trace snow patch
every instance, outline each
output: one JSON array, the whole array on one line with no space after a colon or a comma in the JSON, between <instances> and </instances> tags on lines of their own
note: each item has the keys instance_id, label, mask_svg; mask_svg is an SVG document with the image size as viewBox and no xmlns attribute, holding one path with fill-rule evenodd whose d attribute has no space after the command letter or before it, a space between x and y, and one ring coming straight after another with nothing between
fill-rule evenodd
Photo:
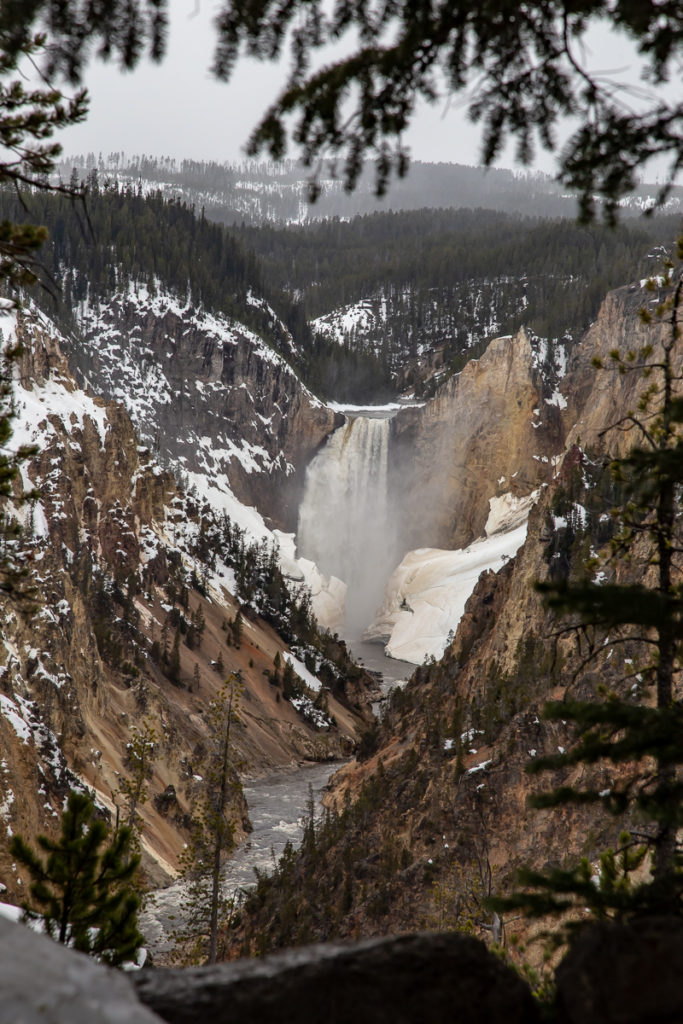
<instances>
[{"instance_id":1,"label":"snow patch","mask_svg":"<svg viewBox=\"0 0 683 1024\"><path fill-rule=\"evenodd\" d=\"M556 406L560 409L566 409L568 404L566 399L559 390L555 390L552 396L545 400L546 404L553 406Z\"/></svg>"},{"instance_id":2,"label":"snow patch","mask_svg":"<svg viewBox=\"0 0 683 1024\"><path fill-rule=\"evenodd\" d=\"M489 498L489 514L485 527L485 531L487 538L502 532L509 532L516 529L527 521L530 509L538 497L540 492L537 490L524 497L517 497L509 492Z\"/></svg>"},{"instance_id":3,"label":"snow patch","mask_svg":"<svg viewBox=\"0 0 683 1024\"><path fill-rule=\"evenodd\" d=\"M321 683L314 674L309 671L303 663L288 652L284 652L284 658L292 667L299 678L312 690L317 693L321 688Z\"/></svg>"},{"instance_id":4,"label":"snow patch","mask_svg":"<svg viewBox=\"0 0 683 1024\"><path fill-rule=\"evenodd\" d=\"M281 567L285 575L294 582L300 582L306 585L310 591L313 611L318 622L322 627L335 631L344 625L345 617L346 583L334 576L324 576L314 561L296 556L295 535L275 530L273 535L279 547Z\"/></svg>"},{"instance_id":5,"label":"snow patch","mask_svg":"<svg viewBox=\"0 0 683 1024\"><path fill-rule=\"evenodd\" d=\"M454 551L435 549L418 549L408 553L393 573L387 585L384 602L377 616L364 635L367 640L386 640L385 654L418 665L428 657L440 658L447 646L449 634L455 631L471 594L481 573L489 570L498 571L510 557L514 556L526 538L527 521L514 529L475 541L467 548Z\"/></svg>"},{"instance_id":6,"label":"snow patch","mask_svg":"<svg viewBox=\"0 0 683 1024\"><path fill-rule=\"evenodd\" d=\"M27 745L32 735L31 729L22 716L20 707L10 698L3 694L0 694L0 713L9 723L18 737Z\"/></svg>"}]
</instances>

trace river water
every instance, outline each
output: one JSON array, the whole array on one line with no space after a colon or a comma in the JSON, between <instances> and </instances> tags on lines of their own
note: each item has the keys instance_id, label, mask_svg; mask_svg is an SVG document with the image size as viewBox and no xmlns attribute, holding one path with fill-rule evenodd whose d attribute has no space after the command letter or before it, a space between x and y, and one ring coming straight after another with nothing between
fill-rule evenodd
<instances>
[{"instance_id":1,"label":"river water","mask_svg":"<svg viewBox=\"0 0 683 1024\"><path fill-rule=\"evenodd\" d=\"M309 787L313 791L316 807L320 812L323 792L331 776L343 762L306 765L292 770L284 770L267 777L242 783L253 831L225 865L223 876L225 896L230 897L255 883L254 868L270 872L281 855L288 840L298 847L302 837L302 826L309 799ZM139 916L138 925L153 956L158 956L172 949L174 944L169 935L181 925L180 917L185 883L178 881L165 889L157 891L149 905ZM395 686L410 678L416 666L384 656L382 644L365 642L357 638L350 641L349 646L355 658L369 670L382 676L381 687L385 695Z\"/></svg>"},{"instance_id":2,"label":"river water","mask_svg":"<svg viewBox=\"0 0 683 1024\"><path fill-rule=\"evenodd\" d=\"M317 809L321 808L322 793L330 777L343 763L329 763L308 765L242 784L254 830L226 864L223 877L226 896L238 893L255 882L254 868L270 870L279 858L288 840L297 846L301 840L303 817L307 808L310 786L313 791ZM156 892L153 903L139 915L138 924L145 939L145 945L155 957L174 947L169 934L180 925L179 917L185 883L176 882L167 888Z\"/></svg>"},{"instance_id":3,"label":"river water","mask_svg":"<svg viewBox=\"0 0 683 1024\"><path fill-rule=\"evenodd\" d=\"M394 686L401 685L409 680L417 666L411 663L391 658L384 654L384 646L382 642L364 640L356 636L345 635L349 652L354 659L369 671L375 674L382 674L381 689L386 696Z\"/></svg>"}]
</instances>

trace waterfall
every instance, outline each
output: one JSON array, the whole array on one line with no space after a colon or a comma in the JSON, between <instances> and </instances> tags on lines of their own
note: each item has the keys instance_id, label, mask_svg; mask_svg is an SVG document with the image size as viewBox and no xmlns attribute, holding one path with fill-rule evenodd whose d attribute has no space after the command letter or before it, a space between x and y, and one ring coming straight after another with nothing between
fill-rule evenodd
<instances>
[{"instance_id":1,"label":"waterfall","mask_svg":"<svg viewBox=\"0 0 683 1024\"><path fill-rule=\"evenodd\" d=\"M347 632L358 636L368 624L382 600L385 582L394 567L396 558L394 532L388 506L387 481L389 418L358 417L350 419L333 433L324 447L312 461L307 471L304 495L299 515L297 545L299 554L314 561L325 574L337 576L347 584L346 609Z\"/></svg>"}]
</instances>

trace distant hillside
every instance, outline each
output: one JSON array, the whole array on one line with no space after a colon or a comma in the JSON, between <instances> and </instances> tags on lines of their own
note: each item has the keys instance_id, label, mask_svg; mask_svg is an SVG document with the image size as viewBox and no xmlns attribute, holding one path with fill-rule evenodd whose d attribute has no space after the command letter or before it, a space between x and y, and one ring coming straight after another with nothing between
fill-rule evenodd
<instances>
[{"instance_id":1,"label":"distant hillside","mask_svg":"<svg viewBox=\"0 0 683 1024\"><path fill-rule=\"evenodd\" d=\"M265 282L301 302L315 335L309 380L313 389L333 390L334 382L320 376L336 368L329 350L375 351L401 384L420 384L437 370L440 375L456 372L492 338L525 327L550 341L578 338L595 318L604 294L612 288L650 273L652 244L675 238L678 217L630 221L613 230L602 225L582 226L570 219L545 220L482 209L428 209L368 215L346 222L335 220L301 226L244 228L239 234L245 245L259 256Z\"/></svg>"},{"instance_id":2,"label":"distant hillside","mask_svg":"<svg viewBox=\"0 0 683 1024\"><path fill-rule=\"evenodd\" d=\"M91 154L64 157L59 166L61 177L67 181L74 171L83 179L94 170L102 177L116 177L119 182L141 184L143 191L156 188L204 209L207 217L226 224L297 223L334 217L350 218L362 214L433 207L478 207L546 216L571 216L574 212L574 198L562 194L553 179L543 174L517 174L511 171L450 164L413 163L406 178L395 183L389 196L377 198L374 193L374 177L371 170L364 174L352 196L345 192L341 181L329 173L321 178L322 192L315 205L308 204L308 183L311 172L296 161L220 163L112 153L105 158Z\"/></svg>"},{"instance_id":3,"label":"distant hillside","mask_svg":"<svg viewBox=\"0 0 683 1024\"><path fill-rule=\"evenodd\" d=\"M389 194L379 199L374 195L374 173L371 168L361 176L356 190L350 196L330 170L321 177L321 195L313 206L307 202L310 170L295 161L225 163L114 153L106 155L91 153L64 157L58 168L65 182L74 172L83 179L94 170L102 177L115 177L121 184L132 183L146 191L158 188L166 195L177 197L204 210L208 218L227 224L297 223L336 217L348 219L365 214L427 208L484 208L510 213L544 217L576 217L576 198L564 192L553 178L542 173L467 166L459 164L412 162L407 177L393 183ZM623 202L624 215L635 214L652 205L658 191L655 185L643 185ZM674 188L667 205L668 213L683 209L683 188Z\"/></svg>"},{"instance_id":4,"label":"distant hillside","mask_svg":"<svg viewBox=\"0 0 683 1024\"><path fill-rule=\"evenodd\" d=\"M154 191L145 194L113 182L101 185L95 175L91 175L86 204L74 204L65 196L38 194L17 195L0 187L0 218L46 225L50 241L41 251L45 289L55 294L55 303L43 294L50 316L57 316L65 331L84 303L97 304L142 287L152 295L160 285L172 291L184 306L228 315L256 334L298 372L306 383L311 379L313 362L339 362L339 352L314 354L312 337L301 299L265 282L260 256L247 247L237 232L197 214L185 202ZM360 348L342 354L343 365L337 390L320 395L324 398L378 400L395 392L387 367L374 352ZM317 373L319 380L331 375Z\"/></svg>"},{"instance_id":5,"label":"distant hillside","mask_svg":"<svg viewBox=\"0 0 683 1024\"><path fill-rule=\"evenodd\" d=\"M27 208L10 192L0 190L0 216L46 224L51 238L42 255L47 275L62 291L59 316L68 320L83 302L105 302L140 285L152 294L160 284L174 292L182 304L234 317L290 363L309 388L322 399L346 402L381 402L412 386L421 394L432 393L436 384L482 352L490 338L525 327L548 341L577 338L595 318L601 297L611 288L649 273L651 248L675 236L677 217L627 222L615 231L599 225L583 228L570 219L543 219L483 209L423 209L293 225L227 226L218 224L167 190L108 179L94 169L87 172L88 196L85 207L73 206L65 196L24 196ZM214 181L203 164L196 178Z\"/></svg>"}]
</instances>

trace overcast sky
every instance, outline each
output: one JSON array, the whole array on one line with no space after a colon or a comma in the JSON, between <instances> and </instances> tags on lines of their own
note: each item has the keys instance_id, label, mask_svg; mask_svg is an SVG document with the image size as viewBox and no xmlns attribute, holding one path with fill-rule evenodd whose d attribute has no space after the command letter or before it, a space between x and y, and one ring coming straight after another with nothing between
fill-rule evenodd
<instances>
[{"instance_id":1,"label":"overcast sky","mask_svg":"<svg viewBox=\"0 0 683 1024\"><path fill-rule=\"evenodd\" d=\"M242 160L247 137L284 80L286 70L264 63L242 60L229 84L216 82L209 73L215 36L212 22L216 4L202 0L169 0L171 27L166 58L160 66L143 59L135 72L121 73L115 66L92 63L84 78L91 97L90 115L84 124L59 133L65 154L93 152L105 156L111 151L224 161ZM415 159L475 164L479 162L480 130L468 122L462 102L443 102L430 106L422 103L406 140ZM627 41L606 27L593 34L588 62L591 67L614 72L616 78L639 80L633 52ZM554 157L539 149L534 167L554 174ZM511 149L498 162L498 166L515 167ZM658 168L646 176L653 181Z\"/></svg>"}]
</instances>

